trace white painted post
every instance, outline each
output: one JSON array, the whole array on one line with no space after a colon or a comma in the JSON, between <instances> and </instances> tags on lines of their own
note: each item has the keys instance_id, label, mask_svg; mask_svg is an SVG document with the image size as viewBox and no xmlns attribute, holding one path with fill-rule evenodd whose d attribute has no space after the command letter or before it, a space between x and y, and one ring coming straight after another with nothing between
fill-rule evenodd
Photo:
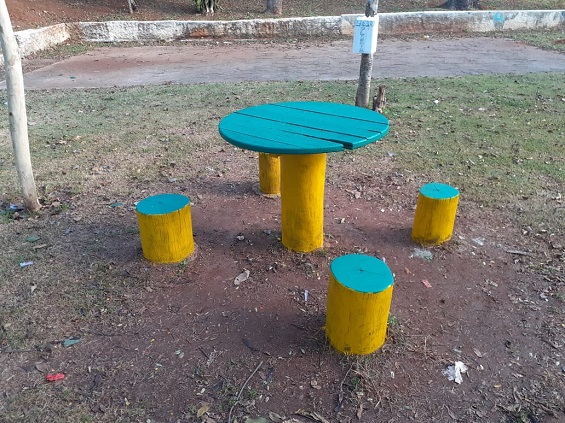
<instances>
[{"instance_id":1,"label":"white painted post","mask_svg":"<svg viewBox=\"0 0 565 423\"><path fill-rule=\"evenodd\" d=\"M41 207L38 201L35 183L32 168L29 145L24 86L20 55L5 0L0 0L0 40L5 66L9 119L12 142L16 163L16 167L22 189L24 207L28 210L35 211Z\"/></svg>"}]
</instances>

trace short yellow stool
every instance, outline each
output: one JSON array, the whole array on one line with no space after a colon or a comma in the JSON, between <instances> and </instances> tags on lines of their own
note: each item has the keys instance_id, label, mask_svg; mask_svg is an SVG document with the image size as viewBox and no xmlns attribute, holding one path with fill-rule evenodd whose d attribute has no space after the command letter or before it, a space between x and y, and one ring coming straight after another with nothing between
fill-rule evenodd
<instances>
[{"instance_id":1,"label":"short yellow stool","mask_svg":"<svg viewBox=\"0 0 565 423\"><path fill-rule=\"evenodd\" d=\"M420 191L411 235L413 240L423 245L438 245L450 239L453 231L459 196L459 192L457 189L445 184L437 183L430 183L421 187Z\"/></svg>"},{"instance_id":2,"label":"short yellow stool","mask_svg":"<svg viewBox=\"0 0 565 423\"><path fill-rule=\"evenodd\" d=\"M332 346L342 353L361 355L373 353L381 347L385 342L388 320L392 298L394 279L391 271L384 261L370 256L359 254L343 255L333 260L330 266L330 271L327 301L326 322L326 334Z\"/></svg>"},{"instance_id":3,"label":"short yellow stool","mask_svg":"<svg viewBox=\"0 0 565 423\"><path fill-rule=\"evenodd\" d=\"M138 203L136 210L143 253L145 258L155 263L172 263L179 262L191 255L195 248L193 239L190 198L179 194L160 194L148 197Z\"/></svg>"}]
</instances>

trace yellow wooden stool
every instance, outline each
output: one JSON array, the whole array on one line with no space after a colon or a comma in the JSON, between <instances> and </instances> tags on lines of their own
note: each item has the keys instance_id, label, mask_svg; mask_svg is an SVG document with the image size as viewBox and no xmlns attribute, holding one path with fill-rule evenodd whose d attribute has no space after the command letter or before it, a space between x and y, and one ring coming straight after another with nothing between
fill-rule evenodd
<instances>
[{"instance_id":1,"label":"yellow wooden stool","mask_svg":"<svg viewBox=\"0 0 565 423\"><path fill-rule=\"evenodd\" d=\"M161 194L148 197L138 203L136 210L143 253L144 257L153 262L160 263L170 263L179 262L190 256L194 250L190 201L188 197L178 194Z\"/></svg>"},{"instance_id":2,"label":"yellow wooden stool","mask_svg":"<svg viewBox=\"0 0 565 423\"><path fill-rule=\"evenodd\" d=\"M269 195L276 195L280 194L280 159L279 155L266 153L259 153L259 185L261 193Z\"/></svg>"},{"instance_id":3,"label":"yellow wooden stool","mask_svg":"<svg viewBox=\"0 0 565 423\"><path fill-rule=\"evenodd\" d=\"M411 235L413 240L423 245L438 245L450 239L453 231L459 196L459 192L457 189L445 184L437 183L430 183L421 187L420 191Z\"/></svg>"},{"instance_id":4,"label":"yellow wooden stool","mask_svg":"<svg viewBox=\"0 0 565 423\"><path fill-rule=\"evenodd\" d=\"M386 263L374 257L360 254L352 254L339 257L333 260L330 266L329 284L327 298L326 325L326 334L332 346L342 353L362 355L372 353L380 348L385 342L388 320L392 298L394 279L392 273Z\"/></svg>"}]
</instances>

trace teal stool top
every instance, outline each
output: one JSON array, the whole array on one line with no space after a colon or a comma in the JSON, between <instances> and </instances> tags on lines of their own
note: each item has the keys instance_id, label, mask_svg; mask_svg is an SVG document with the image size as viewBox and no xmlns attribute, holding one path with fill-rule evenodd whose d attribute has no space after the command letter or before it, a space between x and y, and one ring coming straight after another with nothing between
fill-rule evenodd
<instances>
[{"instance_id":1,"label":"teal stool top","mask_svg":"<svg viewBox=\"0 0 565 423\"><path fill-rule=\"evenodd\" d=\"M459 195L459 191L455 188L451 187L450 185L439 183L433 182L435 183L429 183L421 187L420 192L424 196L429 198L440 199L448 199L453 198Z\"/></svg>"},{"instance_id":2,"label":"teal stool top","mask_svg":"<svg viewBox=\"0 0 565 423\"><path fill-rule=\"evenodd\" d=\"M184 195L178 194L158 194L146 198L138 203L136 209L138 212L144 215L152 215L167 214L181 209L190 203L190 199Z\"/></svg>"},{"instance_id":3,"label":"teal stool top","mask_svg":"<svg viewBox=\"0 0 565 423\"><path fill-rule=\"evenodd\" d=\"M393 285L394 281L393 275L388 266L384 261L371 256L360 254L351 254L339 257L333 260L330 266L331 271L336 280L343 285L355 291L365 293L378 293L383 291Z\"/></svg>"}]
</instances>

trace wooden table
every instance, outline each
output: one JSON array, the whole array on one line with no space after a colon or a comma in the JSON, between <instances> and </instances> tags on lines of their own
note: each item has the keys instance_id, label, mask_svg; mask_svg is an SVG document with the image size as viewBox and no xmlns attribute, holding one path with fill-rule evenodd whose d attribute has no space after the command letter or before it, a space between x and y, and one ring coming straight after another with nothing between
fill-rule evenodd
<instances>
[{"instance_id":1,"label":"wooden table","mask_svg":"<svg viewBox=\"0 0 565 423\"><path fill-rule=\"evenodd\" d=\"M369 109L342 104L323 102L284 102L254 106L234 112L222 119L219 124L220 135L228 142L239 147L262 153L280 155L281 228L283 245L294 251L307 252L323 247L323 211L326 153L355 149L376 141L385 136L389 128L389 123L386 117Z\"/></svg>"}]
</instances>

